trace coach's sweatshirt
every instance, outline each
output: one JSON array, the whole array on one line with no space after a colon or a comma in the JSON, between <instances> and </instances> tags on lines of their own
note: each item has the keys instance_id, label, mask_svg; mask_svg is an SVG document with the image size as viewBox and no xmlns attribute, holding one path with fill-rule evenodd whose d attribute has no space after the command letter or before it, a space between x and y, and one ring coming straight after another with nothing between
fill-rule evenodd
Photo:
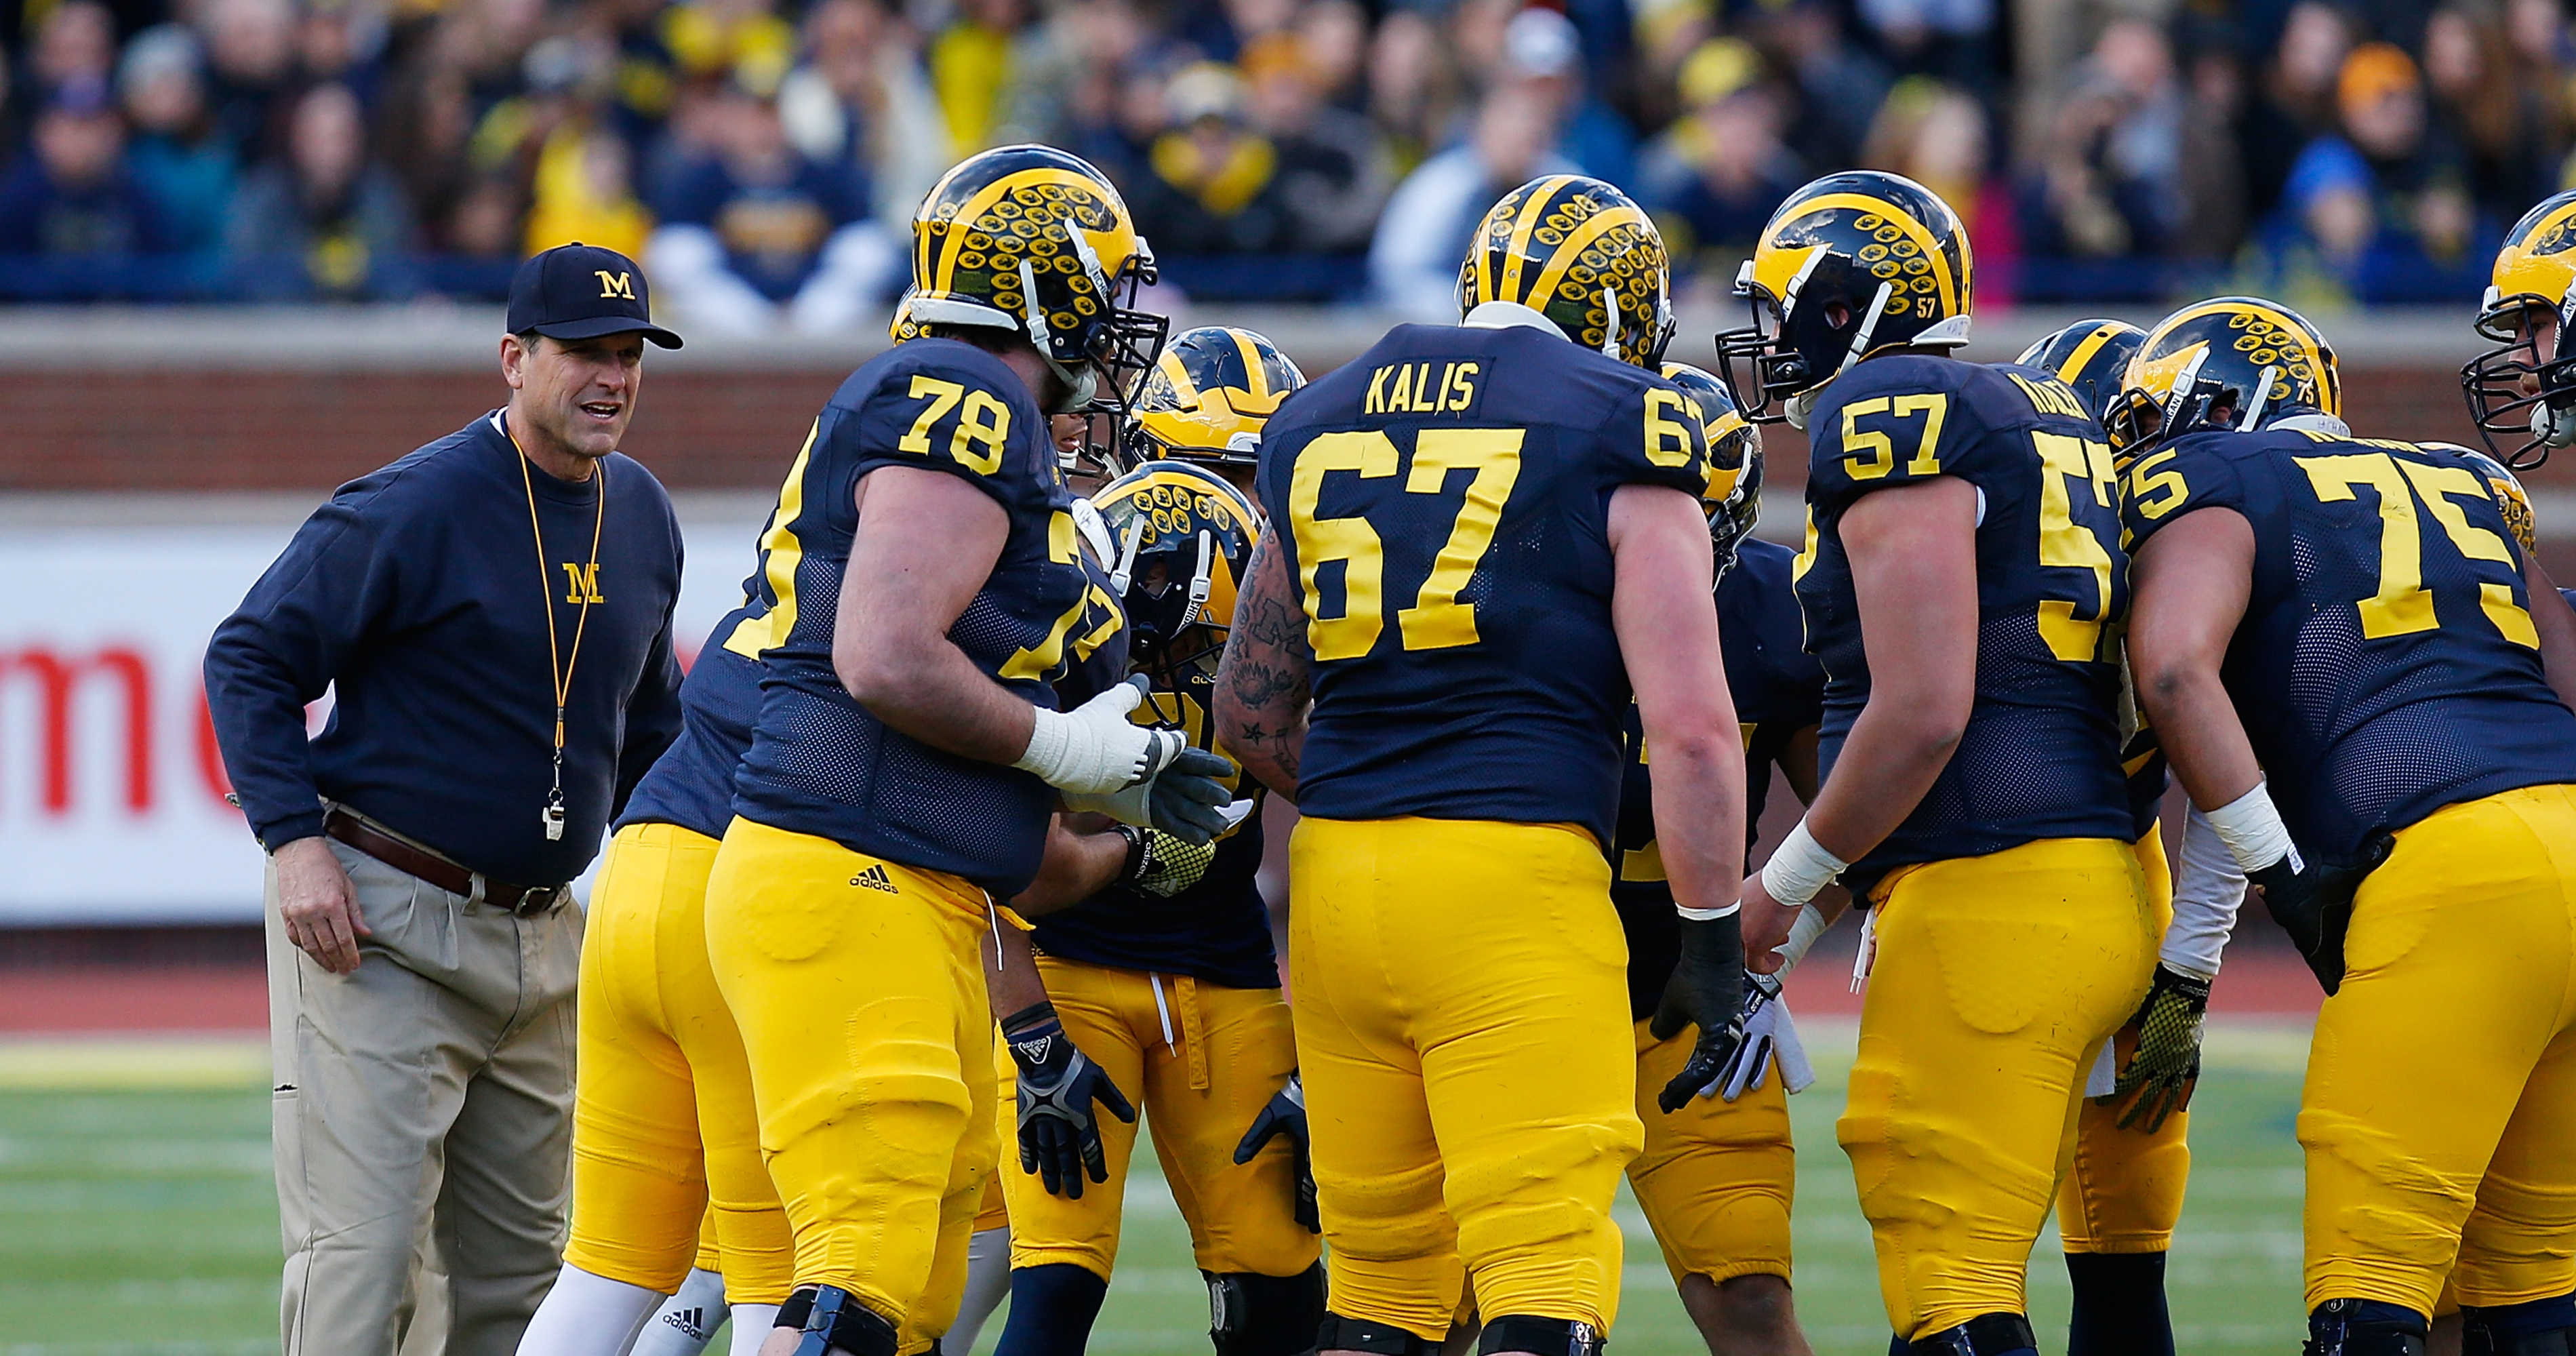
<instances>
[{"instance_id":1,"label":"coach's sweatshirt","mask_svg":"<svg viewBox=\"0 0 2576 1356\"><path fill-rule=\"evenodd\" d=\"M344 803L492 878L523 887L574 879L598 852L607 823L680 726L680 677L671 630L683 559L680 532L664 487L637 461L612 453L588 483L562 482L523 460L494 413L342 488L307 521L210 642L203 674L222 757L252 830L268 849L323 831L322 798ZM563 722L563 833L550 841L542 817L554 784L555 673L571 669ZM305 706L335 687L335 705L321 734L307 742ZM541 559L531 522L531 487L544 545Z\"/></svg>"}]
</instances>

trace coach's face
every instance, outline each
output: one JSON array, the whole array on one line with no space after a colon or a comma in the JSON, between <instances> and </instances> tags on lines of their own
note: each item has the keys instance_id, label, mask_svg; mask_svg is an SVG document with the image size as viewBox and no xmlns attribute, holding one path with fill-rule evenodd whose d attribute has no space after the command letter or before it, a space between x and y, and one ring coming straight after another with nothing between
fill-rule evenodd
<instances>
[{"instance_id":1,"label":"coach's face","mask_svg":"<svg viewBox=\"0 0 2576 1356\"><path fill-rule=\"evenodd\" d=\"M527 423L568 453L589 459L602 458L617 448L631 419L640 384L644 337L630 332L589 339L563 340L539 336L532 348L521 344L516 336L504 336L503 371Z\"/></svg>"}]
</instances>

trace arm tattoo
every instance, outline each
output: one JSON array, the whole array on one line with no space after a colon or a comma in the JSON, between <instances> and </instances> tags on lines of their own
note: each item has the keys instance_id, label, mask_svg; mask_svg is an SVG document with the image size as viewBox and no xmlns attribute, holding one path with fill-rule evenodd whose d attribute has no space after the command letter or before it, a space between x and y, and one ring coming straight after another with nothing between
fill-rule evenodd
<instances>
[{"instance_id":1,"label":"arm tattoo","mask_svg":"<svg viewBox=\"0 0 2576 1356\"><path fill-rule=\"evenodd\" d=\"M1307 620L1290 590L1286 567L1271 533L1265 532L1255 546L1245 574L1247 582L1217 675L1215 697L1224 741L1254 775L1283 795L1293 797L1299 775L1311 689L1312 654L1307 638Z\"/></svg>"}]
</instances>

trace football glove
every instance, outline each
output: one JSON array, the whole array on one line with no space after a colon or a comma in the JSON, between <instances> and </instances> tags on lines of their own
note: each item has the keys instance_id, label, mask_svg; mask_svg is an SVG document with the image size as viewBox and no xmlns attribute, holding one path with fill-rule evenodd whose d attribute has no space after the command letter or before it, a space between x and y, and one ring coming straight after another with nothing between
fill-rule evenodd
<instances>
[{"instance_id":1,"label":"football glove","mask_svg":"<svg viewBox=\"0 0 2576 1356\"><path fill-rule=\"evenodd\" d=\"M1135 1123L1136 1111L1109 1077L1072 1044L1051 1005L1038 1005L1038 1019L1006 1035L1017 1070L1017 1128L1022 1171L1038 1174L1048 1193L1079 1200L1086 1170L1092 1182L1107 1181L1105 1154L1093 1105L1095 1101L1126 1123Z\"/></svg>"},{"instance_id":2,"label":"football glove","mask_svg":"<svg viewBox=\"0 0 2576 1356\"><path fill-rule=\"evenodd\" d=\"M1117 830L1128 844L1128 858L1119 880L1156 897L1170 897L1187 891L1202 880L1217 851L1213 843L1193 844L1171 833L1121 824ZM1231 829L1249 815L1256 803L1248 798L1226 806L1221 813L1222 829Z\"/></svg>"},{"instance_id":3,"label":"football glove","mask_svg":"<svg viewBox=\"0 0 2576 1356\"><path fill-rule=\"evenodd\" d=\"M2135 1045L2114 1086L2110 1102L2127 1101L2116 1121L2117 1127L2154 1134L2171 1115L2187 1107L2199 1074L2204 1026L2212 985L2211 978L2159 963L2142 1006L2127 1024Z\"/></svg>"},{"instance_id":4,"label":"football glove","mask_svg":"<svg viewBox=\"0 0 2576 1356\"><path fill-rule=\"evenodd\" d=\"M1321 1233L1316 1185L1311 1166L1308 1122L1300 1077L1293 1072L1284 1088L1266 1104L1239 1143L1233 1157L1236 1164L1248 1164L1271 1139L1284 1134L1289 1140L1296 1170L1294 1217L1311 1233Z\"/></svg>"},{"instance_id":5,"label":"football glove","mask_svg":"<svg viewBox=\"0 0 2576 1356\"><path fill-rule=\"evenodd\" d=\"M1165 833L1187 845L1203 848L1241 816L1227 817L1235 798L1222 780L1235 774L1235 764L1220 755L1184 744L1172 758L1130 786L1105 794L1067 793L1062 797L1069 810L1101 812L1120 822Z\"/></svg>"},{"instance_id":6,"label":"football glove","mask_svg":"<svg viewBox=\"0 0 2576 1356\"><path fill-rule=\"evenodd\" d=\"M1182 732L1134 724L1128 717L1144 700L1151 681L1140 675L1108 687L1069 713L1036 708L1030 739L1013 766L1031 772L1061 791L1078 794L1107 794L1145 782L1174 761L1189 742Z\"/></svg>"},{"instance_id":7,"label":"football glove","mask_svg":"<svg viewBox=\"0 0 2576 1356\"><path fill-rule=\"evenodd\" d=\"M1745 974L1740 912L1730 912L1718 919L1680 919L1680 957L1649 1028L1656 1041L1669 1039L1696 1024L1699 1033L1690 1059L1658 1096L1658 1104L1666 1114L1679 1109L1720 1076L1720 1072L1744 1042Z\"/></svg>"},{"instance_id":8,"label":"football glove","mask_svg":"<svg viewBox=\"0 0 2576 1356\"><path fill-rule=\"evenodd\" d=\"M1776 1059L1786 1092L1800 1093L1814 1082L1814 1073L1782 993L1782 985L1777 975L1748 975L1744 1025L1744 1039L1715 1082L1701 1089L1701 1096L1718 1095L1730 1103L1762 1085Z\"/></svg>"},{"instance_id":9,"label":"football glove","mask_svg":"<svg viewBox=\"0 0 2576 1356\"><path fill-rule=\"evenodd\" d=\"M2394 845L2392 836L2382 831L2365 844L2360 860L2349 864L2313 863L2300 870L2295 867L2296 853L2247 874L2249 882L2261 891L2268 912L2288 933L2328 996L2336 994L2344 976L2344 945L2357 888L2372 870L2386 860Z\"/></svg>"}]
</instances>

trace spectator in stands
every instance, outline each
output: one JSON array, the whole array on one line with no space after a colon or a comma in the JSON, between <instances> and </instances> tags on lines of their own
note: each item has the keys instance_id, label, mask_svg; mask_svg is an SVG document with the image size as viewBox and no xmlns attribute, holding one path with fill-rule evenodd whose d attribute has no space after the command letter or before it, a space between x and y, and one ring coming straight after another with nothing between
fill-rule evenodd
<instances>
[{"instance_id":1,"label":"spectator in stands","mask_svg":"<svg viewBox=\"0 0 2576 1356\"><path fill-rule=\"evenodd\" d=\"M1999 304L2014 296L2015 268L2020 252L2014 205L2008 184L1992 173L1987 113L1983 105L1963 89L1927 76L1909 76L1897 82L1881 107L1858 161L1862 166L1906 175L1936 192L1958 212L1970 240L1978 296Z\"/></svg>"},{"instance_id":2,"label":"spectator in stands","mask_svg":"<svg viewBox=\"0 0 2576 1356\"><path fill-rule=\"evenodd\" d=\"M1636 185L1634 136L1627 123L1589 88L1578 33L1571 21L1558 11L1534 6L1517 11L1505 27L1500 80L1525 92L1520 97L1544 97L1554 106L1558 129L1557 153L1584 173L1629 190Z\"/></svg>"},{"instance_id":3,"label":"spectator in stands","mask_svg":"<svg viewBox=\"0 0 2576 1356\"><path fill-rule=\"evenodd\" d=\"M474 246L489 242L489 230L460 230L459 212L475 185L467 150L474 124L467 77L453 66L422 60L406 65L393 76L380 117L380 135L387 162L417 216L424 249L441 254L476 254L486 252Z\"/></svg>"},{"instance_id":4,"label":"spectator in stands","mask_svg":"<svg viewBox=\"0 0 2576 1356\"><path fill-rule=\"evenodd\" d=\"M1995 17L1994 0L1857 0L1857 13L1874 35L1876 48L1887 56L1900 74L1931 74L1974 89L1985 90L1992 82L1991 32Z\"/></svg>"},{"instance_id":5,"label":"spectator in stands","mask_svg":"<svg viewBox=\"0 0 2576 1356\"><path fill-rule=\"evenodd\" d=\"M1892 80L1883 64L1851 43L1830 0L1791 0L1777 10L1762 10L1754 29L1755 44L1766 53L1769 66L1789 76L1797 97L1785 120L1787 144L1806 164L1820 169L1853 164Z\"/></svg>"},{"instance_id":6,"label":"spectator in stands","mask_svg":"<svg viewBox=\"0 0 2576 1356\"><path fill-rule=\"evenodd\" d=\"M2487 7L2453 3L2434 11L2426 21L2423 66L2434 122L2442 139L2463 151L2473 201L2482 215L2499 222L2512 221L2553 187L2555 167L2541 138L2539 107L2555 92L2527 89L2498 15Z\"/></svg>"},{"instance_id":7,"label":"spectator in stands","mask_svg":"<svg viewBox=\"0 0 2576 1356\"><path fill-rule=\"evenodd\" d=\"M1175 126L1152 143L1147 172L1129 186L1127 197L1159 253L1178 256L1270 253L1295 249L1294 220L1286 202L1275 145L1250 125L1243 83L1232 67L1202 61L1179 70L1167 87L1166 104Z\"/></svg>"},{"instance_id":8,"label":"spectator in stands","mask_svg":"<svg viewBox=\"0 0 2576 1356\"><path fill-rule=\"evenodd\" d=\"M1363 110L1366 102L1363 80L1369 49L1369 17L1354 0L1310 0L1299 12L1295 29L1310 80L1326 104L1354 114Z\"/></svg>"},{"instance_id":9,"label":"spectator in stands","mask_svg":"<svg viewBox=\"0 0 2576 1356\"><path fill-rule=\"evenodd\" d=\"M346 86L321 84L304 93L292 106L284 158L253 170L236 199L228 233L229 249L248 292L261 297L345 299L402 297L412 290L413 227L401 191L391 173L368 158L362 108Z\"/></svg>"},{"instance_id":10,"label":"spectator in stands","mask_svg":"<svg viewBox=\"0 0 2576 1356\"><path fill-rule=\"evenodd\" d=\"M2294 163L2283 197L2284 226L2297 234L2361 298L2427 297L2433 270L2462 263L2475 224L2462 156L2429 129L2421 77L2415 62L2393 44L2373 42L2353 48L2337 81L2342 131L2313 140Z\"/></svg>"},{"instance_id":11,"label":"spectator in stands","mask_svg":"<svg viewBox=\"0 0 2576 1356\"><path fill-rule=\"evenodd\" d=\"M294 17L292 0L203 0L202 19L211 75L209 101L219 128L246 164L263 159L271 153L278 129L274 125L294 80Z\"/></svg>"},{"instance_id":12,"label":"spectator in stands","mask_svg":"<svg viewBox=\"0 0 2576 1356\"><path fill-rule=\"evenodd\" d=\"M963 158L997 143L993 133L1003 124L1016 71L1025 68L1032 54L1026 0L958 0L950 23L929 43L928 66L932 85L945 117L951 159Z\"/></svg>"},{"instance_id":13,"label":"spectator in stands","mask_svg":"<svg viewBox=\"0 0 2576 1356\"><path fill-rule=\"evenodd\" d=\"M237 169L234 149L218 134L206 104L198 45L186 28L167 23L147 30L129 42L118 68L119 92L133 130L126 153L129 172L152 202L174 250L209 256L221 250Z\"/></svg>"},{"instance_id":14,"label":"spectator in stands","mask_svg":"<svg viewBox=\"0 0 2576 1356\"><path fill-rule=\"evenodd\" d=\"M867 217L867 184L848 160L824 165L802 155L788 139L776 105L767 93L737 79L709 105L717 149L681 175L657 210L661 224L651 237L644 263L674 311L701 326L731 333L760 333L784 322L811 333L849 328L865 305L875 301L902 255Z\"/></svg>"},{"instance_id":15,"label":"spectator in stands","mask_svg":"<svg viewBox=\"0 0 2576 1356\"><path fill-rule=\"evenodd\" d=\"M948 165L946 126L922 67L913 30L873 0L823 0L807 13L805 62L781 85L781 119L799 153L820 164L853 161L871 187L877 219L888 232L906 238L913 212Z\"/></svg>"},{"instance_id":16,"label":"spectator in stands","mask_svg":"<svg viewBox=\"0 0 2576 1356\"><path fill-rule=\"evenodd\" d=\"M2181 138L2181 188L2185 205L2180 228L2170 241L2170 253L2179 258L2213 263L2231 258L2245 241L2249 223L2247 178L2239 126L2247 96L2244 66L2233 47L2214 41L2195 52L2189 59L2185 110Z\"/></svg>"},{"instance_id":17,"label":"spectator in stands","mask_svg":"<svg viewBox=\"0 0 2576 1356\"><path fill-rule=\"evenodd\" d=\"M1381 19L1370 42L1367 75L1368 112L1388 147L1397 172L1409 173L1448 141L1450 125L1464 99L1462 80L1431 18L1419 9L1397 8Z\"/></svg>"},{"instance_id":18,"label":"spectator in stands","mask_svg":"<svg viewBox=\"0 0 2576 1356\"><path fill-rule=\"evenodd\" d=\"M661 12L660 35L681 79L714 81L737 75L771 88L786 75L794 59L797 39L793 26L778 14L770 0L682 0Z\"/></svg>"},{"instance_id":19,"label":"spectator in stands","mask_svg":"<svg viewBox=\"0 0 2576 1356\"><path fill-rule=\"evenodd\" d=\"M36 29L29 64L30 77L25 95L40 106L56 93L70 86L103 83L110 77L117 55L115 24L109 9L95 0L64 0L50 9Z\"/></svg>"},{"instance_id":20,"label":"spectator in stands","mask_svg":"<svg viewBox=\"0 0 2576 1356\"><path fill-rule=\"evenodd\" d=\"M2505 0L2505 25L2511 48L2515 84L2520 90L2544 159L2552 165L2551 188L2573 181L2556 165L2569 152L2571 113L2576 113L2576 103L2567 96L2571 76L2576 74L2576 40L2572 40L2561 0Z\"/></svg>"},{"instance_id":21,"label":"spectator in stands","mask_svg":"<svg viewBox=\"0 0 2576 1356\"><path fill-rule=\"evenodd\" d=\"M1512 84L1491 91L1480 107L1470 139L1425 161L1399 185L1378 225L1370 253L1370 284L1380 304L1416 319L1455 321L1458 264L1480 218L1505 192L1541 174L1576 172L1576 167L1550 149L1556 138L1553 102Z\"/></svg>"},{"instance_id":22,"label":"spectator in stands","mask_svg":"<svg viewBox=\"0 0 2576 1356\"><path fill-rule=\"evenodd\" d=\"M1740 39L1724 38L1707 41L1679 68L1678 85L1685 113L1645 148L1641 158L1639 199L1656 218L1677 268L1692 276L1696 291L1723 298L1734 279L1734 261L1750 254L1763 227L1780 203L1808 178L1806 170L1781 141L1781 96L1764 77L1759 56Z\"/></svg>"},{"instance_id":23,"label":"spectator in stands","mask_svg":"<svg viewBox=\"0 0 2576 1356\"><path fill-rule=\"evenodd\" d=\"M79 256L92 259L157 253L169 249L170 239L148 194L126 172L122 160L124 128L102 79L63 84L34 123L31 154L23 156L0 188L0 256Z\"/></svg>"},{"instance_id":24,"label":"spectator in stands","mask_svg":"<svg viewBox=\"0 0 2576 1356\"><path fill-rule=\"evenodd\" d=\"M632 151L614 129L586 124L563 128L547 139L536 166L523 250L529 256L561 244L580 243L610 249L630 258L640 256L655 220L633 193Z\"/></svg>"},{"instance_id":25,"label":"spectator in stands","mask_svg":"<svg viewBox=\"0 0 2576 1356\"><path fill-rule=\"evenodd\" d=\"M2161 28L2144 20L2124 17L2107 25L2058 106L2034 175L2023 189L2022 235L2035 255L2097 259L2149 256L2161 252L2182 222L2181 149L2183 97L2173 74L2171 48ZM2150 280L2139 285L2151 296L2156 287Z\"/></svg>"},{"instance_id":26,"label":"spectator in stands","mask_svg":"<svg viewBox=\"0 0 2576 1356\"><path fill-rule=\"evenodd\" d=\"M2343 10L2323 0L2299 0L2286 17L2276 50L2244 123L2248 133L2242 140L2247 166L2249 209L2257 220L2273 212L2300 148L2335 128L2336 82L2353 40L2351 24Z\"/></svg>"},{"instance_id":27,"label":"spectator in stands","mask_svg":"<svg viewBox=\"0 0 2576 1356\"><path fill-rule=\"evenodd\" d=\"M1326 102L1328 77L1313 55L1317 41L1310 30L1276 34L1248 46L1242 55L1254 121L1277 149L1284 202L1294 224L1296 247L1315 253L1350 254L1363 253L1393 185L1391 168L1370 124L1362 116ZM1328 25L1325 41L1334 40Z\"/></svg>"}]
</instances>

